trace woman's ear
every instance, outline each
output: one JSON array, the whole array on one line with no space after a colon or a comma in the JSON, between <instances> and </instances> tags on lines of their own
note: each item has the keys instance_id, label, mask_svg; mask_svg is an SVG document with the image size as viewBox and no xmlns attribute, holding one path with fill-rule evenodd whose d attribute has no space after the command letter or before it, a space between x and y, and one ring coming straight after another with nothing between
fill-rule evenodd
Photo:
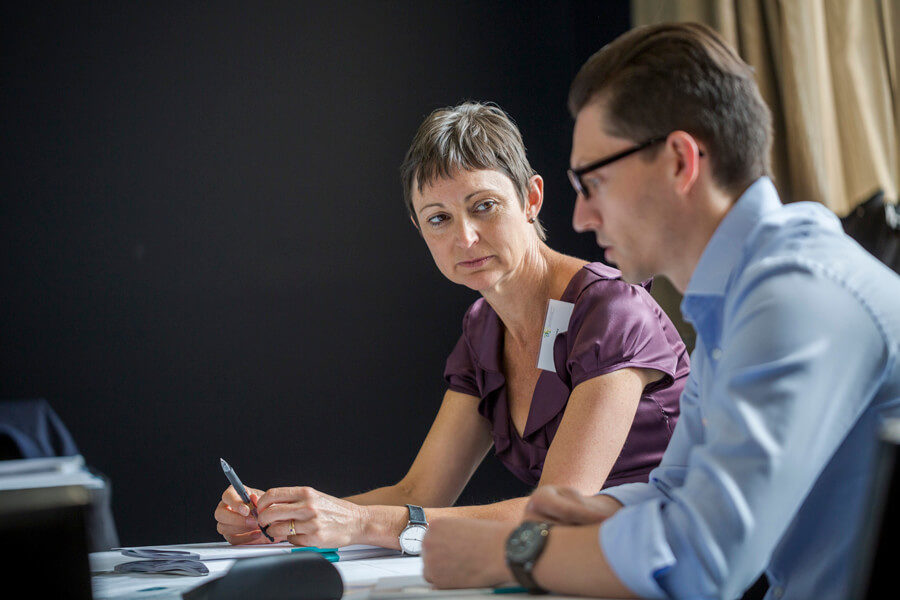
<instances>
[{"instance_id":1,"label":"woman's ear","mask_svg":"<svg viewBox=\"0 0 900 600\"><path fill-rule=\"evenodd\" d=\"M422 233L419 225L417 221L414 216L410 214L409 218L414 227L419 233L421 235Z\"/></svg>"},{"instance_id":2,"label":"woman's ear","mask_svg":"<svg viewBox=\"0 0 900 600\"><path fill-rule=\"evenodd\" d=\"M529 179L528 186L528 193L524 207L526 215L530 222L537 218L542 206L544 191L544 186L542 177L536 174Z\"/></svg>"}]
</instances>

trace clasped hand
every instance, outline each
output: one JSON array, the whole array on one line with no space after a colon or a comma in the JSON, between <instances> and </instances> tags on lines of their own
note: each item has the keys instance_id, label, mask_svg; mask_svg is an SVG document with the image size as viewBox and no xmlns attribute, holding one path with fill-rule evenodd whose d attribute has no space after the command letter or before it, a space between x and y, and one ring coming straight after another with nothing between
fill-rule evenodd
<instances>
[{"instance_id":1,"label":"clasped hand","mask_svg":"<svg viewBox=\"0 0 900 600\"><path fill-rule=\"evenodd\" d=\"M297 546L338 547L354 544L360 536L365 523L364 507L320 492L310 487L285 487L273 488L265 492L256 489L246 488L257 509L258 521L251 515L249 506L243 502L232 486L228 486L215 512L218 532L232 545L269 543L259 528L267 527L267 533L277 542L287 541Z\"/></svg>"},{"instance_id":2,"label":"clasped hand","mask_svg":"<svg viewBox=\"0 0 900 600\"><path fill-rule=\"evenodd\" d=\"M426 580L441 588L476 587L493 586L513 579L504 559L504 548L506 540L516 523L468 519L440 519L431 523L423 544L423 574ZM610 496L584 496L575 489L546 485L538 488L531 496L526 506L524 516L525 520L546 522L569 526L598 524L613 515L622 505Z\"/></svg>"},{"instance_id":3,"label":"clasped hand","mask_svg":"<svg viewBox=\"0 0 900 600\"><path fill-rule=\"evenodd\" d=\"M602 495L583 495L575 489L551 485L539 487L530 497L525 509L525 520L534 521L540 521L563 525L584 525L600 523L614 514L623 505L610 496Z\"/></svg>"}]
</instances>

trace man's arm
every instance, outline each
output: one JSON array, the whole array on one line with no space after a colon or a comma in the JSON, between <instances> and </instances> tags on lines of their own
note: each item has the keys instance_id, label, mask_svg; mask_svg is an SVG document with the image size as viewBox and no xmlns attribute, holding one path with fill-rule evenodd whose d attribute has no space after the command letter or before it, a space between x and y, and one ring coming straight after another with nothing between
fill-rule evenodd
<instances>
[{"instance_id":1,"label":"man's arm","mask_svg":"<svg viewBox=\"0 0 900 600\"><path fill-rule=\"evenodd\" d=\"M465 519L439 519L432 523L423 545L424 578L437 587L448 588L482 587L514 582L514 578L505 562L505 543L516 524ZM533 575L539 585L556 593L586 596L598 596L621 598L637 597L621 583L609 566L597 540L599 525L579 527L554 526Z\"/></svg>"},{"instance_id":2,"label":"man's arm","mask_svg":"<svg viewBox=\"0 0 900 600\"><path fill-rule=\"evenodd\" d=\"M628 587L644 597L737 597L758 576L821 473L866 405L866 389L878 378L885 355L883 338L863 305L841 285L802 266L768 264L737 283L726 306L720 348L706 348L706 373L702 380L699 442L689 450L683 484L662 491L664 497L626 506L601 526L600 540L612 568ZM853 347L852 354L835 351L846 343Z\"/></svg>"}]
</instances>

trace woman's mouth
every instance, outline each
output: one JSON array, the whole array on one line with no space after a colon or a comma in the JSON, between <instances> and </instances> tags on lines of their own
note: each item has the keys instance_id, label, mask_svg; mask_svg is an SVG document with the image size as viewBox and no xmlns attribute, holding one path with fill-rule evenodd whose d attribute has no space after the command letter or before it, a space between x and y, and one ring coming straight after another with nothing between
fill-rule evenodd
<instances>
[{"instance_id":1,"label":"woman's mouth","mask_svg":"<svg viewBox=\"0 0 900 600\"><path fill-rule=\"evenodd\" d=\"M481 258L465 261L461 261L457 263L457 266L464 268L477 268L482 266L494 257L490 256L486 256Z\"/></svg>"}]
</instances>

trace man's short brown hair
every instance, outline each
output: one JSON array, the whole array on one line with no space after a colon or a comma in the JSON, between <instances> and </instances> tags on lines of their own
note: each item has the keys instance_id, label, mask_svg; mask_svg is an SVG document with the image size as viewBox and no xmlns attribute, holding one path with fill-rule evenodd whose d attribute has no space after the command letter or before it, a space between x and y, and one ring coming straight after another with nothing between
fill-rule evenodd
<instances>
[{"instance_id":1,"label":"man's short brown hair","mask_svg":"<svg viewBox=\"0 0 900 600\"><path fill-rule=\"evenodd\" d=\"M420 126L407 152L400 169L405 204L414 221L418 223L412 204L412 190L415 185L420 194L424 187L440 179L453 177L457 172L487 169L498 171L508 176L515 188L523 209L528 196L530 178L535 174L527 159L524 145L520 132L509 116L495 104L471 102L434 110ZM536 217L533 224L540 238L546 240L546 233Z\"/></svg>"},{"instance_id":2,"label":"man's short brown hair","mask_svg":"<svg viewBox=\"0 0 900 600\"><path fill-rule=\"evenodd\" d=\"M752 70L716 32L706 26L695 23L649 25L631 30L596 52L580 69L570 88L569 109L574 118L590 102L601 101L605 110L607 134L639 142L680 129L692 135L707 146L713 180L723 189L733 193L740 193L757 178L768 174L771 142L771 117L754 80Z\"/></svg>"}]
</instances>

